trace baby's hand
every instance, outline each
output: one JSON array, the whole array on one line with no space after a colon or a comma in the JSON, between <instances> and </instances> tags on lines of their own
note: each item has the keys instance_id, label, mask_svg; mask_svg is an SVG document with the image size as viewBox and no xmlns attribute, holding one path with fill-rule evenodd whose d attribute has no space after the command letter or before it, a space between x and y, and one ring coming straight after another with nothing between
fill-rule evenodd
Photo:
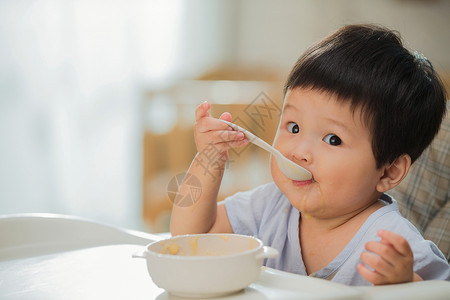
<instances>
[{"instance_id":1,"label":"baby's hand","mask_svg":"<svg viewBox=\"0 0 450 300\"><path fill-rule=\"evenodd\" d=\"M210 108L210 104L206 101L196 108L196 122L194 126L194 136L197 150L200 154L203 150L210 156L218 157L216 159L226 160L228 157L228 149L245 145L248 141L242 132L235 131L225 123L211 116L208 111ZM219 118L231 122L231 113L225 112Z\"/></svg>"},{"instance_id":2,"label":"baby's hand","mask_svg":"<svg viewBox=\"0 0 450 300\"><path fill-rule=\"evenodd\" d=\"M375 241L367 242L365 246L366 251L361 254L361 258L362 262L373 269L373 271L362 264L358 264L357 268L360 275L370 282L376 285L399 283L410 282L414 280L420 280L420 278L413 270L413 262L414 264L413 254L409 244L403 237L387 230L380 230L377 235L381 237L381 241L377 242Z\"/></svg>"}]
</instances>

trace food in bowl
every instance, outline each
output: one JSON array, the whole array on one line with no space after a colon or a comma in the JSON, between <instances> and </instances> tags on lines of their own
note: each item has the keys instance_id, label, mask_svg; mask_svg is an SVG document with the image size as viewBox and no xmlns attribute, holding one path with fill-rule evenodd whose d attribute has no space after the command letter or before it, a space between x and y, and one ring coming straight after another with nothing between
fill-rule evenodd
<instances>
[{"instance_id":1,"label":"food in bowl","mask_svg":"<svg viewBox=\"0 0 450 300\"><path fill-rule=\"evenodd\" d=\"M264 258L276 257L279 252L273 248L263 245L262 241L254 237L235 234L197 234L172 237L161 241L150 243L142 253L134 256L146 259L148 272L154 283L174 295L188 297L214 297L239 291L258 279Z\"/></svg>"}]
</instances>

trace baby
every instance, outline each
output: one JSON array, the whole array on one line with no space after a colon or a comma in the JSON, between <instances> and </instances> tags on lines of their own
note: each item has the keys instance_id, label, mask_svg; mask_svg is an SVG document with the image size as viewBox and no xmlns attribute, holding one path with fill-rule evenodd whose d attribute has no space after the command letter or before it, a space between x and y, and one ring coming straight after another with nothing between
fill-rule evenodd
<instances>
[{"instance_id":1,"label":"baby","mask_svg":"<svg viewBox=\"0 0 450 300\"><path fill-rule=\"evenodd\" d=\"M350 25L342 28L309 49L299 59L288 77L284 91L285 96L281 118L274 145L283 155L311 172L312 179L304 181L293 181L281 172L275 159L271 158L271 174L274 182L260 186L250 191L237 193L217 205L217 196L230 147L244 146L248 142L244 135L209 114L210 104L206 102L197 107L194 134L198 152L187 172L201 181L202 193L193 207L173 206L171 221L172 235L213 232L234 233L256 236L266 244L278 249L281 254L264 262L267 266L286 271L325 279L349 285L377 285L433 279L450 280L450 266L436 245L424 239L415 227L400 215L396 201L385 192L397 186L407 174L411 165L431 142L438 131L446 109L445 92L429 61L421 55L406 50L397 34L383 27L372 25ZM205 173L201 153L212 146L219 151L214 166ZM224 112L219 118L231 122L231 114ZM180 185L180 194L188 193L189 185Z\"/></svg>"}]
</instances>

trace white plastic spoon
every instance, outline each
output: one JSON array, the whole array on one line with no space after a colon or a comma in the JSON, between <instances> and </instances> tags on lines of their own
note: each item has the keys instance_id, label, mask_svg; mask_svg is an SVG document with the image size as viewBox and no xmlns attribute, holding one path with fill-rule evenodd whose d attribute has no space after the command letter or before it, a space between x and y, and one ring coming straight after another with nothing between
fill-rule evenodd
<instances>
[{"instance_id":1,"label":"white plastic spoon","mask_svg":"<svg viewBox=\"0 0 450 300\"><path fill-rule=\"evenodd\" d=\"M235 130L243 132L247 139L252 143L258 146L272 154L275 158L280 169L286 176L293 180L300 181L309 180L312 178L312 174L308 171L302 167L290 160L284 156L276 149L255 135L239 126L233 123L223 120L221 120Z\"/></svg>"}]
</instances>

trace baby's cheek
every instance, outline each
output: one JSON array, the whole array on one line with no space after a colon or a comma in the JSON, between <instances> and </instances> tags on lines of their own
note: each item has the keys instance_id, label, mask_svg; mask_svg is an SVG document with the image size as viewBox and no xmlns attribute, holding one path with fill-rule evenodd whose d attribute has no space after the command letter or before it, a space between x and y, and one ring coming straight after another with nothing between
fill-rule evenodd
<instances>
[{"instance_id":1,"label":"baby's cheek","mask_svg":"<svg viewBox=\"0 0 450 300\"><path fill-rule=\"evenodd\" d=\"M279 168L275 158L271 155L270 156L270 168L271 176L275 183L282 183L290 181L281 171Z\"/></svg>"},{"instance_id":2,"label":"baby's cheek","mask_svg":"<svg viewBox=\"0 0 450 300\"><path fill-rule=\"evenodd\" d=\"M269 163L270 165L270 170L272 179L274 179L274 181L277 173L277 171L278 167L277 167L275 159L272 155L271 153L270 155Z\"/></svg>"}]
</instances>

